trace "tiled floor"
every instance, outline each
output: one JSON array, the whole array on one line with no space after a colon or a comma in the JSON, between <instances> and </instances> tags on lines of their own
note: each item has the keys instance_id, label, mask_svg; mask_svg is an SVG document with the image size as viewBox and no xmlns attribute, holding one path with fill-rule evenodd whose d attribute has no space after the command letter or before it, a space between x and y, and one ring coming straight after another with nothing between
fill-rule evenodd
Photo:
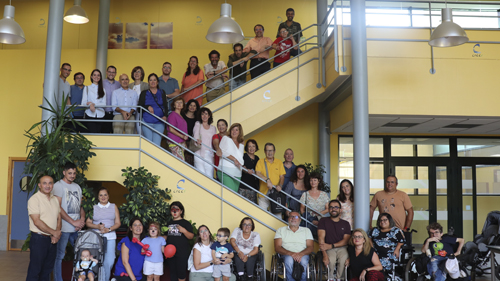
<instances>
[{"instance_id":1,"label":"tiled floor","mask_svg":"<svg viewBox=\"0 0 500 281\"><path fill-rule=\"evenodd\" d=\"M26 279L26 274L29 263L29 252L7 251L0 251L0 281L4 280L15 281L20 281ZM476 278L476 281L490 281L490 275L486 275L481 277Z\"/></svg>"}]
</instances>

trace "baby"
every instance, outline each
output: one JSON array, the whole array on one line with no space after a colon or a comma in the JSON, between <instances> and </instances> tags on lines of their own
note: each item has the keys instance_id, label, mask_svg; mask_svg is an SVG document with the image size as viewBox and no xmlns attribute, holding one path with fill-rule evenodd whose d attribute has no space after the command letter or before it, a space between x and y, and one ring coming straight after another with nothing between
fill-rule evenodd
<instances>
[{"instance_id":1,"label":"baby","mask_svg":"<svg viewBox=\"0 0 500 281\"><path fill-rule=\"evenodd\" d=\"M81 256L75 267L75 272L80 274L79 275L78 281L84 281L87 277L90 281L94 281L94 278L95 274L93 270L93 266L97 265L98 261L92 257L90 251L88 250L84 250L81 252Z\"/></svg>"}]
</instances>

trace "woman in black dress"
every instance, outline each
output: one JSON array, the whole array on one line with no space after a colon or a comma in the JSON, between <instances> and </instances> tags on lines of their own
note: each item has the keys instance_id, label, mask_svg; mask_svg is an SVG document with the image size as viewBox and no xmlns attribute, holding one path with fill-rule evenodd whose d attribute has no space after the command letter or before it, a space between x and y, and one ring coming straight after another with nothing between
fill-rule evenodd
<instances>
[{"instance_id":1,"label":"woman in black dress","mask_svg":"<svg viewBox=\"0 0 500 281\"><path fill-rule=\"evenodd\" d=\"M245 145L245 153L243 157L244 162L243 165L249 171L247 172L243 170L242 174L241 181L258 190L259 190L259 180L254 176L255 172L255 167L258 161L259 161L259 157L255 153L258 149L258 143L253 139L248 139ZM257 204L257 200L256 191L249 188L245 184L240 183L239 189L239 193L251 201Z\"/></svg>"},{"instance_id":2,"label":"woman in black dress","mask_svg":"<svg viewBox=\"0 0 500 281\"><path fill-rule=\"evenodd\" d=\"M344 265L349 266L349 272L350 274L349 281L384 281L385 278L383 273L381 272L383 268L378 257L370 243L369 239L366 233L363 229L355 229L349 241L348 250L349 258Z\"/></svg>"},{"instance_id":3,"label":"woman in black dress","mask_svg":"<svg viewBox=\"0 0 500 281\"><path fill-rule=\"evenodd\" d=\"M187 102L187 103L184 109L181 113L181 115L186 122L187 122L188 128L188 133L192 138L193 136L193 129L196 122L196 117L200 108L200 106L197 100L192 99ZM186 150L184 150L185 161L194 166L194 158L193 154ZM192 141L192 139L189 140Z\"/></svg>"},{"instance_id":4,"label":"woman in black dress","mask_svg":"<svg viewBox=\"0 0 500 281\"><path fill-rule=\"evenodd\" d=\"M170 269L170 281L185 281L186 277L188 260L191 248L189 242L194 236L193 229L191 223L184 219L184 208L181 202L176 201L171 203L170 208L172 219L167 223L168 229L167 237L166 241L168 245L173 244L176 248L176 254L171 258L166 259Z\"/></svg>"}]
</instances>

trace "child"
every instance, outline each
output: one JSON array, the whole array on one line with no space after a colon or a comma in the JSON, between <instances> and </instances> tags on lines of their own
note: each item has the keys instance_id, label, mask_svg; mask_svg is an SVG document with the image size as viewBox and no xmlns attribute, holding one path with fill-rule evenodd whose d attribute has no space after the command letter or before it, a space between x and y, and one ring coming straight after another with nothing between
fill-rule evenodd
<instances>
[{"instance_id":1,"label":"child","mask_svg":"<svg viewBox=\"0 0 500 281\"><path fill-rule=\"evenodd\" d=\"M232 259L234 256L234 250L231 245L227 242L230 232L228 228L220 228L217 233L217 242L214 242L211 247L212 251L212 257L214 261L213 277L215 281L219 281L222 274L223 281L228 281L231 274L230 264L222 264L227 258Z\"/></svg>"},{"instance_id":2,"label":"child","mask_svg":"<svg viewBox=\"0 0 500 281\"><path fill-rule=\"evenodd\" d=\"M148 249L152 253L151 256L146 256L144 261L143 272L147 277L147 281L159 281L161 276L163 275L163 254L166 243L165 239L159 235L160 226L158 222L153 222L149 224L149 237L144 238L141 242L144 244L148 244L150 245ZM146 252L142 248L141 252Z\"/></svg>"},{"instance_id":3,"label":"child","mask_svg":"<svg viewBox=\"0 0 500 281\"><path fill-rule=\"evenodd\" d=\"M93 268L96 264L97 266L98 261L92 257L90 251L88 250L83 250L81 253L81 257L79 261L77 263L75 267L75 272L80 274L79 275L78 281L84 281L87 277L90 281L94 281L95 272L94 274L93 269Z\"/></svg>"}]
</instances>

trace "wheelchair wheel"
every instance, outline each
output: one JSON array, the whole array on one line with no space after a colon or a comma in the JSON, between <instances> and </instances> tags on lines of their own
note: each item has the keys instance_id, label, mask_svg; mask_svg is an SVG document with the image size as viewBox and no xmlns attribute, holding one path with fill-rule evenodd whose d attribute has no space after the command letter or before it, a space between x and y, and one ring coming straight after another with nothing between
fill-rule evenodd
<instances>
[{"instance_id":1,"label":"wheelchair wheel","mask_svg":"<svg viewBox=\"0 0 500 281\"><path fill-rule=\"evenodd\" d=\"M418 274L415 267L415 260L417 259L416 257L412 257L409 261L406 266L405 275L405 281L415 281L417 280L419 275Z\"/></svg>"},{"instance_id":2,"label":"wheelchair wheel","mask_svg":"<svg viewBox=\"0 0 500 281\"><path fill-rule=\"evenodd\" d=\"M306 277L308 281L316 281L317 273L316 268L316 264L315 266L316 261L315 254L313 253L309 255L309 261L307 271L307 275Z\"/></svg>"},{"instance_id":3,"label":"wheelchair wheel","mask_svg":"<svg viewBox=\"0 0 500 281\"><path fill-rule=\"evenodd\" d=\"M317 280L320 281L328 281L328 273L326 268L323 262L323 254L322 252L318 252L318 253L316 256L316 260L317 276Z\"/></svg>"},{"instance_id":4,"label":"wheelchair wheel","mask_svg":"<svg viewBox=\"0 0 500 281\"><path fill-rule=\"evenodd\" d=\"M256 280L259 281L266 281L266 275L265 262L265 258L264 254L260 251L259 250L255 268L255 272Z\"/></svg>"},{"instance_id":5,"label":"wheelchair wheel","mask_svg":"<svg viewBox=\"0 0 500 281\"><path fill-rule=\"evenodd\" d=\"M273 281L277 281L278 279L278 259L277 254L274 254L272 257L271 263L270 274L270 280Z\"/></svg>"}]
</instances>

